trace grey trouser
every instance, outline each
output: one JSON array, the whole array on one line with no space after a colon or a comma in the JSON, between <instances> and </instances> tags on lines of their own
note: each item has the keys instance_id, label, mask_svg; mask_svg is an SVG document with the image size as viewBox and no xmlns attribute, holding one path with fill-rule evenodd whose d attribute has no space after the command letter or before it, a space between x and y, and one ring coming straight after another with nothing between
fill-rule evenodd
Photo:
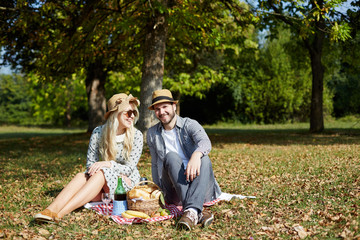
<instances>
[{"instance_id":1,"label":"grey trouser","mask_svg":"<svg viewBox=\"0 0 360 240\"><path fill-rule=\"evenodd\" d=\"M196 208L200 212L202 211L204 203L212 200L216 198L215 188L218 186L215 180L211 162L208 156L202 157L201 162L200 175L196 177L193 181L187 182L184 167L182 160L176 152L169 152L165 157L162 175L162 186L165 197L165 201L168 203L172 203L176 205L182 205L184 210L190 208Z\"/></svg>"}]
</instances>

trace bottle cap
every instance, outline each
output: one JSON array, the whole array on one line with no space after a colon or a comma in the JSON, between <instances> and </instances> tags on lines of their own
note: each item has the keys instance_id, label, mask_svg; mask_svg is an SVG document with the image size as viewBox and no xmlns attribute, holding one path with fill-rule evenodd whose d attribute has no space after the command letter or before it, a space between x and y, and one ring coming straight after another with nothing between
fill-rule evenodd
<instances>
[{"instance_id":1,"label":"bottle cap","mask_svg":"<svg viewBox=\"0 0 360 240\"><path fill-rule=\"evenodd\" d=\"M140 180L140 182L145 181L147 181L147 178L145 177L141 177ZM142 183L139 185L145 185L148 183Z\"/></svg>"}]
</instances>

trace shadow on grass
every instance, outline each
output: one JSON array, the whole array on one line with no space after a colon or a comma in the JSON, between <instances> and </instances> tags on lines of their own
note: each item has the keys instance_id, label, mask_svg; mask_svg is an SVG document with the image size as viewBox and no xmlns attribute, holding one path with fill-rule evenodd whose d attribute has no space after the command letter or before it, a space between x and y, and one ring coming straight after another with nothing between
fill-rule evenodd
<instances>
[{"instance_id":1,"label":"shadow on grass","mask_svg":"<svg viewBox=\"0 0 360 240\"><path fill-rule=\"evenodd\" d=\"M358 144L360 141L360 129L330 128L321 133L310 133L309 130L303 129L230 129L210 128L205 129L214 145L226 143L243 143L261 145L261 144L272 145L290 145L294 144L299 145L322 145L345 144Z\"/></svg>"},{"instance_id":2,"label":"shadow on grass","mask_svg":"<svg viewBox=\"0 0 360 240\"><path fill-rule=\"evenodd\" d=\"M16 138L25 139L35 137L39 137L54 136L58 135L60 136L65 134L58 133L60 134L38 133L28 132L26 133L0 133L0 139L12 139Z\"/></svg>"},{"instance_id":3,"label":"shadow on grass","mask_svg":"<svg viewBox=\"0 0 360 240\"><path fill-rule=\"evenodd\" d=\"M24 180L28 178L47 178L55 176L59 177L65 175L79 168L79 166L85 166L87 149L90 135L85 133L80 134L63 134L36 136L28 137L27 133L20 138L0 139L0 165L3 171L0 172L0 178L10 180Z\"/></svg>"},{"instance_id":4,"label":"shadow on grass","mask_svg":"<svg viewBox=\"0 0 360 240\"><path fill-rule=\"evenodd\" d=\"M26 139L36 137L46 137L59 136L70 135L74 135L74 133L68 132L57 132L59 133L53 132L41 132L35 131L33 132L9 132L1 133L0 131L0 140L3 139L17 139L21 138L22 139Z\"/></svg>"},{"instance_id":5,"label":"shadow on grass","mask_svg":"<svg viewBox=\"0 0 360 240\"><path fill-rule=\"evenodd\" d=\"M14 138L4 139L0 139L0 166L3 170L0 174L0 178L9 180L14 179L23 180L28 178L41 177L57 177L74 172L76 169L83 170L86 163L86 156L90 134L85 133L69 134L42 134L35 136L27 134L16 133L10 136ZM356 144L360 144L360 129L328 129L320 134L311 134L308 130L302 129L275 129L267 130L251 129L247 130L241 129L217 129L211 128L206 130L212 142L213 146L219 147L223 144L284 145L319 145ZM15 138L16 136L20 136L20 138Z\"/></svg>"},{"instance_id":6,"label":"shadow on grass","mask_svg":"<svg viewBox=\"0 0 360 240\"><path fill-rule=\"evenodd\" d=\"M63 188L55 188L57 189L52 189L45 192L45 196L46 195L50 197L54 197L54 198L61 192Z\"/></svg>"}]
</instances>

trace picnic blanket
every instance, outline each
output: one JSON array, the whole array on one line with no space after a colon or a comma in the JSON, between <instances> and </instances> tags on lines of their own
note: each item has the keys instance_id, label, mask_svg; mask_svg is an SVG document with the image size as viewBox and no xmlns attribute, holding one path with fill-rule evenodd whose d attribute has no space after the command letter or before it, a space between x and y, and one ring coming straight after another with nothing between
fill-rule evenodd
<instances>
[{"instance_id":1,"label":"picnic blanket","mask_svg":"<svg viewBox=\"0 0 360 240\"><path fill-rule=\"evenodd\" d=\"M171 213L167 216L162 216L154 217L146 219L138 218L130 218L132 219L123 218L120 216L115 215L111 215L112 213L113 203L108 204L109 217L114 221L119 224L128 224L128 225L136 223L148 223L166 220L169 219L176 218L182 215L183 211L182 206L177 206L173 204L165 204L165 208L167 208ZM213 205L221 201L229 201L234 198L238 199L253 198L257 198L254 196L246 196L226 193L222 193L218 198L212 201L204 203L204 207L208 207ZM84 205L85 208L93 210L102 215L106 215L107 213L106 204L102 202L91 202Z\"/></svg>"}]
</instances>

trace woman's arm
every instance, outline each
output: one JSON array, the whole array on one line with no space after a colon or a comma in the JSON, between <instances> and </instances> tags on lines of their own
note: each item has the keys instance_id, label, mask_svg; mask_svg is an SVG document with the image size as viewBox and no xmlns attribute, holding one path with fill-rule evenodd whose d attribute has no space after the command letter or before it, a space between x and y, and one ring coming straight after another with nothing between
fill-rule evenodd
<instances>
[{"instance_id":1,"label":"woman's arm","mask_svg":"<svg viewBox=\"0 0 360 240\"><path fill-rule=\"evenodd\" d=\"M99 144L101 136L101 127L96 127L93 131L91 135L88 147L87 156L86 168L86 172L88 172L89 169L94 163L99 161Z\"/></svg>"}]
</instances>

